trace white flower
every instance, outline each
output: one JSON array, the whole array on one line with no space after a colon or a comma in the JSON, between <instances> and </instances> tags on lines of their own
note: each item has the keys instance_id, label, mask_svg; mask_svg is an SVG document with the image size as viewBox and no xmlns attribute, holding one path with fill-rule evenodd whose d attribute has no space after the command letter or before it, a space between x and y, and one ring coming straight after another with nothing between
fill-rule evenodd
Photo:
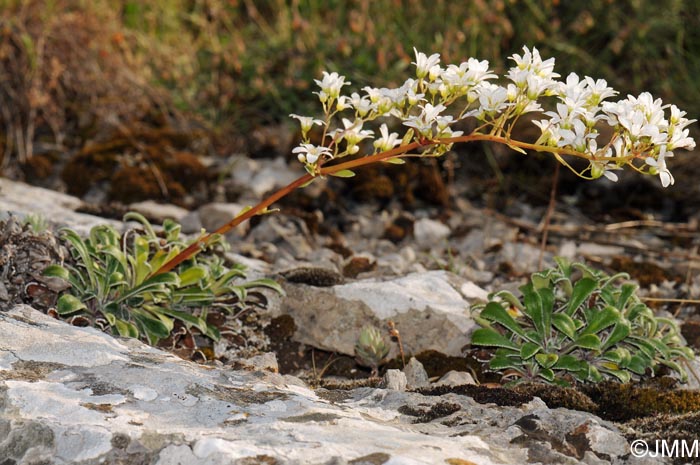
<instances>
[{"instance_id":1,"label":"white flower","mask_svg":"<svg viewBox=\"0 0 700 465\"><path fill-rule=\"evenodd\" d=\"M486 82L483 82L477 89L480 108L468 113L469 116L476 115L479 119L483 119L486 116L492 116L506 109L510 104L508 98L508 90L501 86Z\"/></svg>"},{"instance_id":2,"label":"white flower","mask_svg":"<svg viewBox=\"0 0 700 465\"><path fill-rule=\"evenodd\" d=\"M588 133L586 125L580 120L573 120L571 129L562 129L558 132L561 138L558 142L558 147L564 147L568 146L577 151L581 152L585 152L588 145L587 140L597 136L594 134Z\"/></svg>"},{"instance_id":3,"label":"white flower","mask_svg":"<svg viewBox=\"0 0 700 465\"><path fill-rule=\"evenodd\" d=\"M343 117L342 122L345 129L337 129L328 133L334 138L338 137L336 141L345 140L350 147L354 146L362 140L372 135L374 131L368 130L362 130L363 122L360 118L353 121Z\"/></svg>"},{"instance_id":4,"label":"white flower","mask_svg":"<svg viewBox=\"0 0 700 465\"><path fill-rule=\"evenodd\" d=\"M349 82L345 82L345 77L340 75L336 72L329 73L323 70L323 80L314 80L321 89L321 91L317 93L321 102L324 103L328 100L332 100L337 99L343 86L351 84Z\"/></svg>"},{"instance_id":5,"label":"white flower","mask_svg":"<svg viewBox=\"0 0 700 465\"><path fill-rule=\"evenodd\" d=\"M616 182L619 177L611 170L618 170L622 168L615 163L596 161L591 161L591 175L595 180L601 176L604 176L611 181ZM588 141L588 153L596 157L598 151L597 144L594 138ZM606 152L605 156L608 157L613 155L613 150L609 147Z\"/></svg>"},{"instance_id":6,"label":"white flower","mask_svg":"<svg viewBox=\"0 0 700 465\"><path fill-rule=\"evenodd\" d=\"M649 157L645 160L646 164L652 167L650 173L659 175L663 187L667 187L674 184L675 180L668 169L665 160L666 157L673 157L673 152L667 152L665 146L662 146L661 150L657 158Z\"/></svg>"},{"instance_id":7,"label":"white flower","mask_svg":"<svg viewBox=\"0 0 700 465\"><path fill-rule=\"evenodd\" d=\"M306 116L302 116L295 114L290 114L289 116L296 119L300 121L301 129L303 135L306 135L314 124L318 125L322 125L325 123L321 120Z\"/></svg>"},{"instance_id":8,"label":"white flower","mask_svg":"<svg viewBox=\"0 0 700 465\"><path fill-rule=\"evenodd\" d=\"M365 96L361 96L355 92L350 95L350 101L352 106L360 117L366 116L374 107L369 97Z\"/></svg>"},{"instance_id":9,"label":"white flower","mask_svg":"<svg viewBox=\"0 0 700 465\"><path fill-rule=\"evenodd\" d=\"M336 104L336 110L338 111L342 111L346 109L351 107L351 102L349 97L345 96L339 96L337 101Z\"/></svg>"},{"instance_id":10,"label":"white flower","mask_svg":"<svg viewBox=\"0 0 700 465\"><path fill-rule=\"evenodd\" d=\"M696 145L694 139L691 137L689 137L689 129L684 129L681 131L675 131L671 134L669 136L667 145L670 150L674 150L678 148L684 148L688 150L694 149Z\"/></svg>"},{"instance_id":11,"label":"white flower","mask_svg":"<svg viewBox=\"0 0 700 465\"><path fill-rule=\"evenodd\" d=\"M292 153L296 153L299 161L303 163L315 164L318 160L320 158L324 156L332 157L332 152L328 147L320 146L316 146L312 144L307 143L303 143L297 147L292 150Z\"/></svg>"},{"instance_id":12,"label":"white flower","mask_svg":"<svg viewBox=\"0 0 700 465\"><path fill-rule=\"evenodd\" d=\"M430 71L433 66L437 65L440 61L440 55L436 53L428 57L423 53L417 51L414 46L414 51L416 58L416 62L411 62L416 65L416 76L420 79L424 78Z\"/></svg>"},{"instance_id":13,"label":"white flower","mask_svg":"<svg viewBox=\"0 0 700 465\"><path fill-rule=\"evenodd\" d=\"M429 68L428 76L431 81L435 81L439 79L442 75L444 71L439 65L440 64L436 64Z\"/></svg>"},{"instance_id":14,"label":"white flower","mask_svg":"<svg viewBox=\"0 0 700 465\"><path fill-rule=\"evenodd\" d=\"M607 86L607 81L603 79L593 80L593 78L586 76L585 78L590 94L588 98L588 102L590 106L598 106L601 102L607 98L618 94L619 93L612 88Z\"/></svg>"},{"instance_id":15,"label":"white flower","mask_svg":"<svg viewBox=\"0 0 700 465\"><path fill-rule=\"evenodd\" d=\"M398 133L393 133L389 134L387 125L385 123L381 125L380 130L381 137L374 141L373 145L381 152L387 151L392 149L401 143L401 139L398 139L399 135Z\"/></svg>"},{"instance_id":16,"label":"white flower","mask_svg":"<svg viewBox=\"0 0 700 465\"><path fill-rule=\"evenodd\" d=\"M415 128L422 135L427 137L431 136L432 127L440 113L447 108L441 104L434 106L428 102L425 106L419 106L422 110L421 114L417 116L409 116L403 123L404 125Z\"/></svg>"},{"instance_id":17,"label":"white flower","mask_svg":"<svg viewBox=\"0 0 700 465\"><path fill-rule=\"evenodd\" d=\"M553 72L555 61L554 57L543 61L537 49L533 47L531 52L526 45L522 48L524 52L522 56L514 53L510 58L516 62L516 68L519 70L527 70L541 77L551 79L559 77L559 74Z\"/></svg>"}]
</instances>

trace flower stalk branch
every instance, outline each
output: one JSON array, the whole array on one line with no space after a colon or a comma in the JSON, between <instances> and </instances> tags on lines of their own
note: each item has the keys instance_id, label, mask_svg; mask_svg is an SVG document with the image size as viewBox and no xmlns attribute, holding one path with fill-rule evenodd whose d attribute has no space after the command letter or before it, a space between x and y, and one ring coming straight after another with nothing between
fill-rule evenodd
<instances>
[{"instance_id":1,"label":"flower stalk branch","mask_svg":"<svg viewBox=\"0 0 700 465\"><path fill-rule=\"evenodd\" d=\"M510 57L516 64L505 75L509 83L501 86L490 81L499 76L490 71L488 62L472 58L458 65L451 64L443 68L438 54L428 56L416 50L416 78L409 78L397 89L363 87L364 94L342 95L343 87L352 84L336 73L323 72L323 79L314 81L321 89L317 93L325 116L321 119L291 114L300 123L302 142L292 151L308 172L255 206L244 211L212 233L207 232L152 274L156 275L169 271L195 254L210 241L256 215L268 213L270 206L293 191L325 176L350 177L354 175L353 169L379 162L397 162L407 156L438 157L448 152L455 143L485 141L503 144L518 152L534 151L548 153L581 178L596 179L603 176L612 181L619 179L615 172L626 167L645 175L658 175L664 188L675 182L665 162L678 149L691 149L696 146L687 128L693 121L675 105L666 105L646 92L614 102L604 101L618 94L605 80L569 74L565 81L558 81L560 75L554 72L554 58L543 60L537 50L523 47L523 55L515 54ZM545 119L532 121L542 132L534 143L511 139L511 131L525 113L541 112ZM390 132L388 124L383 122L375 139L373 130L363 127L379 119L398 120L405 133ZM452 127L466 118L474 118L479 124L469 135ZM609 141L598 144L599 127L605 123L613 130ZM564 159L569 156L588 161L588 166L578 171ZM342 157L355 156L373 139L374 153L344 161ZM314 126L322 126L321 144L313 144L309 134ZM556 111L544 111L541 102L554 100Z\"/></svg>"}]
</instances>

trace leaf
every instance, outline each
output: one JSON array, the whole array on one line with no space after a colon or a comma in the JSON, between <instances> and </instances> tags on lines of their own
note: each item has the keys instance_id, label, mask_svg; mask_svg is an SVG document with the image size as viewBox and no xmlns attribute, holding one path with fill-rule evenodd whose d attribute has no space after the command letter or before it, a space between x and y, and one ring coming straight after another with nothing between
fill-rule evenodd
<instances>
[{"instance_id":1,"label":"leaf","mask_svg":"<svg viewBox=\"0 0 700 465\"><path fill-rule=\"evenodd\" d=\"M572 371L578 371L585 368L585 362L570 354L566 354L561 356L560 356L552 368L561 370Z\"/></svg>"},{"instance_id":2,"label":"leaf","mask_svg":"<svg viewBox=\"0 0 700 465\"><path fill-rule=\"evenodd\" d=\"M79 235L71 229L67 228L61 230L61 235L63 239L69 241L73 248L80 258L79 265L84 268L88 276L88 279L91 289L97 290L97 278L95 272L95 264L90 253L90 251L87 245Z\"/></svg>"},{"instance_id":3,"label":"leaf","mask_svg":"<svg viewBox=\"0 0 700 465\"><path fill-rule=\"evenodd\" d=\"M239 286L248 289L260 287L268 288L277 292L281 295L286 295L284 290L279 283L271 279L267 278L262 278L254 280L248 281Z\"/></svg>"},{"instance_id":4,"label":"leaf","mask_svg":"<svg viewBox=\"0 0 700 465\"><path fill-rule=\"evenodd\" d=\"M76 297L70 294L64 294L58 299L56 309L59 315L67 315L75 313L82 310L87 310L87 306L80 300Z\"/></svg>"},{"instance_id":5,"label":"leaf","mask_svg":"<svg viewBox=\"0 0 700 465\"><path fill-rule=\"evenodd\" d=\"M604 372L612 375L619 379L621 383L626 383L630 382L631 378L631 374L628 371L624 370L610 369L606 368L602 368L600 369Z\"/></svg>"},{"instance_id":6,"label":"leaf","mask_svg":"<svg viewBox=\"0 0 700 465\"><path fill-rule=\"evenodd\" d=\"M506 145L510 148L515 151L523 154L527 154L527 153L523 148L510 144L507 143Z\"/></svg>"},{"instance_id":7,"label":"leaf","mask_svg":"<svg viewBox=\"0 0 700 465\"><path fill-rule=\"evenodd\" d=\"M573 315L582 303L588 299L597 286L597 282L590 278L582 278L575 283L572 293L566 312L569 316Z\"/></svg>"},{"instance_id":8,"label":"leaf","mask_svg":"<svg viewBox=\"0 0 700 465\"><path fill-rule=\"evenodd\" d=\"M611 306L607 306L599 311L594 311L591 318L588 321L581 334L595 334L608 327L619 322L621 318L620 312L615 308Z\"/></svg>"},{"instance_id":9,"label":"leaf","mask_svg":"<svg viewBox=\"0 0 700 465\"><path fill-rule=\"evenodd\" d=\"M526 308L525 307L516 296L512 293L504 290L505 291L499 291L494 294L493 293L493 297L497 297L503 300L519 310L522 311Z\"/></svg>"},{"instance_id":10,"label":"leaf","mask_svg":"<svg viewBox=\"0 0 700 465\"><path fill-rule=\"evenodd\" d=\"M207 277L209 273L207 268L201 265L193 265L180 272L179 271L178 275L180 279L179 287L186 287L194 284Z\"/></svg>"},{"instance_id":11,"label":"leaf","mask_svg":"<svg viewBox=\"0 0 700 465\"><path fill-rule=\"evenodd\" d=\"M630 324L625 320L620 320L615 325L613 329L606 339L603 345L602 350L606 350L621 341L625 339L630 333Z\"/></svg>"},{"instance_id":12,"label":"leaf","mask_svg":"<svg viewBox=\"0 0 700 465\"><path fill-rule=\"evenodd\" d=\"M70 273L67 269L59 265L53 264L48 266L43 270L42 275L44 276L58 278L62 279L66 281L70 281Z\"/></svg>"},{"instance_id":13,"label":"leaf","mask_svg":"<svg viewBox=\"0 0 700 465\"><path fill-rule=\"evenodd\" d=\"M350 170L344 169L333 173L329 173L329 175L342 178L348 178L356 176L354 172Z\"/></svg>"},{"instance_id":14,"label":"leaf","mask_svg":"<svg viewBox=\"0 0 700 465\"><path fill-rule=\"evenodd\" d=\"M538 372L539 376L550 382L554 382L555 376L554 371L549 368L543 368Z\"/></svg>"},{"instance_id":15,"label":"leaf","mask_svg":"<svg viewBox=\"0 0 700 465\"><path fill-rule=\"evenodd\" d=\"M517 370L522 368L522 361L516 358L510 357L503 355L496 355L489 361L488 365L490 369L495 371L499 371L507 369L515 369Z\"/></svg>"},{"instance_id":16,"label":"leaf","mask_svg":"<svg viewBox=\"0 0 700 465\"><path fill-rule=\"evenodd\" d=\"M620 286L620 295L618 296L617 307L621 309L625 308L627 304L629 299L634 293L637 290L638 286L634 284L630 283L626 283Z\"/></svg>"},{"instance_id":17,"label":"leaf","mask_svg":"<svg viewBox=\"0 0 700 465\"><path fill-rule=\"evenodd\" d=\"M131 289L114 301L117 303L138 295L158 288L164 286L178 286L180 281L177 275L173 271L156 275L149 278L139 285Z\"/></svg>"},{"instance_id":18,"label":"leaf","mask_svg":"<svg viewBox=\"0 0 700 465\"><path fill-rule=\"evenodd\" d=\"M685 383L687 380L687 374L680 364L674 361L670 360L660 360L660 363L675 371L680 375L680 379L681 383Z\"/></svg>"},{"instance_id":19,"label":"leaf","mask_svg":"<svg viewBox=\"0 0 700 465\"><path fill-rule=\"evenodd\" d=\"M404 146L410 144L414 136L415 132L413 128L409 128L404 135L401 142L400 146Z\"/></svg>"},{"instance_id":20,"label":"leaf","mask_svg":"<svg viewBox=\"0 0 700 465\"><path fill-rule=\"evenodd\" d=\"M647 368L651 367L651 362L647 359L636 354L631 357L630 361L627 365L627 369L639 375L644 375Z\"/></svg>"},{"instance_id":21,"label":"leaf","mask_svg":"<svg viewBox=\"0 0 700 465\"><path fill-rule=\"evenodd\" d=\"M155 317L140 309L133 309L132 314L135 321L149 341L153 346L160 339L167 338L170 334L172 323L169 325L160 317Z\"/></svg>"},{"instance_id":22,"label":"leaf","mask_svg":"<svg viewBox=\"0 0 700 465\"><path fill-rule=\"evenodd\" d=\"M532 342L525 342L520 349L520 356L523 360L527 360L533 356L542 349L539 345Z\"/></svg>"},{"instance_id":23,"label":"leaf","mask_svg":"<svg viewBox=\"0 0 700 465\"><path fill-rule=\"evenodd\" d=\"M162 308L160 311L164 314L166 314L187 324L195 327L201 331L201 332L206 334L208 326L206 322L203 318L197 317L189 313L166 308Z\"/></svg>"},{"instance_id":24,"label":"leaf","mask_svg":"<svg viewBox=\"0 0 700 465\"><path fill-rule=\"evenodd\" d=\"M576 325L574 321L568 314L564 313L555 313L552 317L552 323L555 328L564 334L572 340L575 339Z\"/></svg>"},{"instance_id":25,"label":"leaf","mask_svg":"<svg viewBox=\"0 0 700 465\"><path fill-rule=\"evenodd\" d=\"M124 215L122 220L125 222L131 221L135 221L141 223L149 236L152 237L157 237L149 221L140 213L134 211L130 211Z\"/></svg>"},{"instance_id":26,"label":"leaf","mask_svg":"<svg viewBox=\"0 0 700 465\"><path fill-rule=\"evenodd\" d=\"M557 354L550 353L544 354L545 353L535 354L535 359L539 365L545 368L550 368L555 365L559 358Z\"/></svg>"},{"instance_id":27,"label":"leaf","mask_svg":"<svg viewBox=\"0 0 700 465\"><path fill-rule=\"evenodd\" d=\"M584 334L575 340L574 344L578 347L594 350L600 350L602 345L600 338L594 334Z\"/></svg>"},{"instance_id":28,"label":"leaf","mask_svg":"<svg viewBox=\"0 0 700 465\"><path fill-rule=\"evenodd\" d=\"M638 348L644 356L650 360L655 357L656 350L654 346L645 338L641 338L638 336L633 335L629 337L628 343Z\"/></svg>"},{"instance_id":29,"label":"leaf","mask_svg":"<svg viewBox=\"0 0 700 465\"><path fill-rule=\"evenodd\" d=\"M474 345L501 347L507 348L518 351L519 349L517 345L499 333L489 328L477 328L472 334L471 343Z\"/></svg>"},{"instance_id":30,"label":"leaf","mask_svg":"<svg viewBox=\"0 0 700 465\"><path fill-rule=\"evenodd\" d=\"M386 160L383 160L387 163L398 165L401 165L406 163L406 161L404 159L396 157L392 158L390 158Z\"/></svg>"},{"instance_id":31,"label":"leaf","mask_svg":"<svg viewBox=\"0 0 700 465\"><path fill-rule=\"evenodd\" d=\"M554 294L551 288L547 287L536 290L540 297L542 306L543 328L543 337L546 339L550 337L551 332L551 328L552 322L551 322L554 305Z\"/></svg>"},{"instance_id":32,"label":"leaf","mask_svg":"<svg viewBox=\"0 0 700 465\"><path fill-rule=\"evenodd\" d=\"M520 288L523 293L525 308L524 312L530 317L537 332L541 339L543 340L549 336L546 326L546 322L550 321L549 318L545 318L542 299L539 293L535 291L532 284L528 283Z\"/></svg>"},{"instance_id":33,"label":"leaf","mask_svg":"<svg viewBox=\"0 0 700 465\"><path fill-rule=\"evenodd\" d=\"M301 185L300 188L304 188L310 185L318 178L315 177L313 177L306 182ZM313 176L314 173L311 171L309 171L309 168L305 166L306 170Z\"/></svg>"},{"instance_id":34,"label":"leaf","mask_svg":"<svg viewBox=\"0 0 700 465\"><path fill-rule=\"evenodd\" d=\"M512 332L524 338L526 337L523 329L507 311L498 303L493 301L488 303L479 315L480 317L490 321L495 322L500 324Z\"/></svg>"},{"instance_id":35,"label":"leaf","mask_svg":"<svg viewBox=\"0 0 700 465\"><path fill-rule=\"evenodd\" d=\"M114 321L111 325L116 328L119 335L123 337L127 337L138 338L139 334L138 328L132 323L120 319L116 319L113 315L110 315Z\"/></svg>"}]
</instances>

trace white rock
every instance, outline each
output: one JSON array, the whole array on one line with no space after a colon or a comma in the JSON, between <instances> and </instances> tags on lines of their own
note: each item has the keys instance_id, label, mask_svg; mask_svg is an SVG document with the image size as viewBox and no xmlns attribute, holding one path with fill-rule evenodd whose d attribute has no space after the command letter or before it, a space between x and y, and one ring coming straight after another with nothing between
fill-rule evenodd
<instances>
[{"instance_id":1,"label":"white rock","mask_svg":"<svg viewBox=\"0 0 700 465\"><path fill-rule=\"evenodd\" d=\"M244 186L244 191L243 196L250 199L261 198L267 193L282 188L304 174L297 164L290 166L283 157L279 157L272 160L268 159L251 159L246 157L242 157L235 160L235 165L232 172L233 178L238 185Z\"/></svg>"},{"instance_id":2,"label":"white rock","mask_svg":"<svg viewBox=\"0 0 700 465\"><path fill-rule=\"evenodd\" d=\"M272 309L275 316L285 313L293 316L297 329L294 338L299 342L332 351L354 356L354 346L362 328L369 321L381 321L380 327L385 327L388 320L395 321L403 341L413 354L434 350L446 355L461 356L463 347L470 343L470 332L476 327L469 310L471 302L463 297L460 290L465 283L464 279L445 271L428 271L388 280L367 279L326 288L314 288L310 286L288 283L284 285L288 295L280 301L280 309ZM389 358L398 356L397 344L391 344Z\"/></svg>"},{"instance_id":3,"label":"white rock","mask_svg":"<svg viewBox=\"0 0 700 465\"><path fill-rule=\"evenodd\" d=\"M415 357L411 357L403 371L406 377L407 383L406 387L409 389L414 389L428 386L430 383L428 375L423 365Z\"/></svg>"},{"instance_id":4,"label":"white rock","mask_svg":"<svg viewBox=\"0 0 700 465\"><path fill-rule=\"evenodd\" d=\"M344 400L329 401L291 377L262 371L254 372L199 366L132 340L96 338L94 330L70 326L23 306L0 312L0 334L13 336L2 338L0 353L11 352L17 361L4 370L0 385L0 456L9 463L50 463L54 465L111 463L128 451L138 451L139 461L161 465L227 465L233 463L256 463L264 456L281 465L350 463L371 455L385 457L382 463L406 464L469 463L480 465L511 465L526 463L529 449L512 441L525 432L514 424L527 413L550 435L532 434L530 447L548 447L551 438L564 440L583 423L594 425L592 442L603 455L609 453L619 465L625 463L620 454L625 443L613 426L587 413L548 409L540 402L516 407L499 407L477 404L471 398L450 393L446 401L458 407L455 423L446 428L441 417L416 422L411 411L426 411L443 401L439 398L395 390L363 388L344 392ZM62 352L61 363L46 355L58 340L71 341L76 350ZM109 363L102 355L96 363L86 363L81 351L115 355ZM34 366L37 370L27 380L23 379ZM395 374L405 380L405 375L396 369ZM581 463L570 457L569 464Z\"/></svg>"},{"instance_id":5,"label":"white rock","mask_svg":"<svg viewBox=\"0 0 700 465\"><path fill-rule=\"evenodd\" d=\"M203 228L208 232L212 232L227 223L243 211L244 206L236 203L213 202L202 206L198 210L198 215ZM227 233L227 237L234 238L239 238L245 235L249 228L249 223L245 222Z\"/></svg>"},{"instance_id":6,"label":"white rock","mask_svg":"<svg viewBox=\"0 0 700 465\"><path fill-rule=\"evenodd\" d=\"M472 385L476 384L476 383L471 374L467 372L452 370L444 374L434 385L447 385L451 386Z\"/></svg>"},{"instance_id":7,"label":"white rock","mask_svg":"<svg viewBox=\"0 0 700 465\"><path fill-rule=\"evenodd\" d=\"M382 380L382 384L384 388L396 391L405 391L407 387L407 378L405 373L397 369L390 369L386 371L386 372Z\"/></svg>"},{"instance_id":8,"label":"white rock","mask_svg":"<svg viewBox=\"0 0 700 465\"><path fill-rule=\"evenodd\" d=\"M119 222L73 211L82 205L82 201L76 197L50 190L32 186L0 177L0 220L9 212L23 216L30 214L41 216L59 226L68 226L81 233L88 233L90 228L98 224L110 224L120 229L123 224Z\"/></svg>"},{"instance_id":9,"label":"white rock","mask_svg":"<svg viewBox=\"0 0 700 465\"><path fill-rule=\"evenodd\" d=\"M418 219L414 224L414 238L419 247L426 249L431 249L437 247L442 247L446 244L444 242L451 232L449 227L438 221L427 218Z\"/></svg>"},{"instance_id":10,"label":"white rock","mask_svg":"<svg viewBox=\"0 0 700 465\"><path fill-rule=\"evenodd\" d=\"M157 219L157 222L161 223L166 219L170 219L179 223L190 212L186 209L172 204L164 204L149 200L129 204L129 209L140 213L150 218Z\"/></svg>"}]
</instances>

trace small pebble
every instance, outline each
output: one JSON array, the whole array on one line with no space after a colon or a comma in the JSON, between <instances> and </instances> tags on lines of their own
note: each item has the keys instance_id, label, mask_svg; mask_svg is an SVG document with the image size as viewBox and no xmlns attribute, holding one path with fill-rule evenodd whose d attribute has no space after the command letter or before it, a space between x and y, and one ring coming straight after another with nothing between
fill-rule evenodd
<instances>
[{"instance_id":1,"label":"small pebble","mask_svg":"<svg viewBox=\"0 0 700 465\"><path fill-rule=\"evenodd\" d=\"M440 385L454 386L471 385L475 385L476 383L473 377L469 372L465 372L461 371L451 370L441 377L435 384L439 386Z\"/></svg>"},{"instance_id":2,"label":"small pebble","mask_svg":"<svg viewBox=\"0 0 700 465\"><path fill-rule=\"evenodd\" d=\"M386 389L404 392L406 389L407 383L407 379L405 374L401 371L397 369L389 369L385 374L382 380L382 386Z\"/></svg>"},{"instance_id":3,"label":"small pebble","mask_svg":"<svg viewBox=\"0 0 700 465\"><path fill-rule=\"evenodd\" d=\"M403 371L406 377L407 383L407 387L410 389L414 389L428 386L430 384L428 375L421 362L418 361L415 357L411 357Z\"/></svg>"}]
</instances>

